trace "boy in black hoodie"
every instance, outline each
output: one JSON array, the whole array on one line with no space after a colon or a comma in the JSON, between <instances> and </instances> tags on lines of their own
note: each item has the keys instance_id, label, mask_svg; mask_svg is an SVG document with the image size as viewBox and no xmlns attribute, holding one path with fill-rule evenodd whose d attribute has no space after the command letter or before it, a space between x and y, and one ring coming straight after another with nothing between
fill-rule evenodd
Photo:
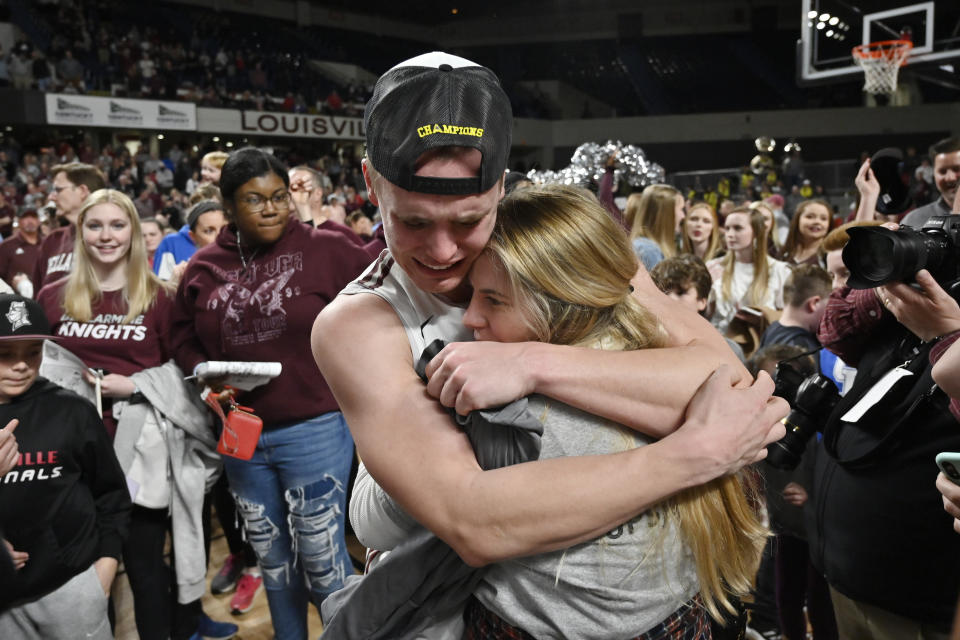
<instances>
[{"instance_id":1,"label":"boy in black hoodie","mask_svg":"<svg viewBox=\"0 0 960 640\"><path fill-rule=\"evenodd\" d=\"M19 559L13 579L0 582L0 638L113 638L107 614L107 596L114 578L131 507L127 485L103 425L92 404L39 376L43 339L54 339L41 307L35 301L14 295L0 295L0 425L18 420L16 435L19 453L15 467L0 477L0 524L7 549L14 549L14 559Z\"/></svg>"}]
</instances>

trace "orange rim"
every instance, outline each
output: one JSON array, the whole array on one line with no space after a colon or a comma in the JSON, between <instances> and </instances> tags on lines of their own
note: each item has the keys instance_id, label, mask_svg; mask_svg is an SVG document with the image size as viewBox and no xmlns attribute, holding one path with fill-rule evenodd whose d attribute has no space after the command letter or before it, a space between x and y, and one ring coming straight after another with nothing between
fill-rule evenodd
<instances>
[{"instance_id":1,"label":"orange rim","mask_svg":"<svg viewBox=\"0 0 960 640\"><path fill-rule=\"evenodd\" d=\"M906 60L906 56L913 47L913 43L908 40L888 40L874 42L864 45L855 46L852 51L853 58L862 59L878 59L882 58L891 59L895 58L896 54L904 53L904 60L901 65L905 64Z\"/></svg>"}]
</instances>

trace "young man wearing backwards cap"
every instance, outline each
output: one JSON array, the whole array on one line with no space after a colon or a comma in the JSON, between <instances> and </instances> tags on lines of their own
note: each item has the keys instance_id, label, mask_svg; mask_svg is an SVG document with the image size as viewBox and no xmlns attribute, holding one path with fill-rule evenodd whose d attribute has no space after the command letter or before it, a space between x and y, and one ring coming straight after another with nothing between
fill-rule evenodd
<instances>
[{"instance_id":1,"label":"young man wearing backwards cap","mask_svg":"<svg viewBox=\"0 0 960 640\"><path fill-rule=\"evenodd\" d=\"M777 420L786 413L786 404L769 398L774 386L766 376L747 390L730 388L746 374L720 336L705 323L659 292L642 269L634 281L635 293L668 327L674 349L612 352L536 343L503 344L474 341L461 322L470 291L466 276L493 229L511 142L512 112L494 72L451 54L430 53L401 63L380 77L366 108L367 156L362 165L371 201L381 209L388 250L317 317L311 338L315 357L349 424L363 464L351 504L351 519L369 532L357 534L368 547L387 550L407 533L398 523L411 516L449 544L473 566L566 547L610 531L669 494L732 471L760 457L763 446L784 433ZM498 405L537 392L665 439L655 444L608 456L559 458L482 472L468 441L434 398L464 414L474 409ZM429 365L427 394L413 367L426 346L438 338L449 344ZM363 527L379 508L389 512L373 526ZM720 364L729 364L703 384ZM380 486L403 508L397 510Z\"/></svg>"}]
</instances>

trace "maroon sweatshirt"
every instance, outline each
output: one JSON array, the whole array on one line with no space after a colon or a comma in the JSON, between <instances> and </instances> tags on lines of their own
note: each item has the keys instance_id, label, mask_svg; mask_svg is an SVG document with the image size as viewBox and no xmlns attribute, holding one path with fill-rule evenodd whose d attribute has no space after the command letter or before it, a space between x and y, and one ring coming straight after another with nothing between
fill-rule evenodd
<instances>
[{"instance_id":1,"label":"maroon sweatshirt","mask_svg":"<svg viewBox=\"0 0 960 640\"><path fill-rule=\"evenodd\" d=\"M92 319L88 322L77 322L63 311L64 288L68 279L65 277L44 287L36 298L45 311L53 334L60 337L59 344L79 357L88 367L126 376L163 364L171 358L169 347L169 326L173 295L161 290L155 303L145 312L129 323L123 323L128 309L122 290L103 293L100 301L92 309ZM104 423L112 440L117 424L112 417L112 400L104 398Z\"/></svg>"},{"instance_id":2,"label":"maroon sweatshirt","mask_svg":"<svg viewBox=\"0 0 960 640\"><path fill-rule=\"evenodd\" d=\"M50 233L43 241L40 248L40 253L32 279L35 291L39 291L44 285L51 283L69 274L72 267L73 252L76 235L76 227L72 224L66 227L60 227Z\"/></svg>"},{"instance_id":3,"label":"maroon sweatshirt","mask_svg":"<svg viewBox=\"0 0 960 640\"><path fill-rule=\"evenodd\" d=\"M40 243L32 244L19 234L17 233L0 243L0 278L12 286L13 279L18 273L22 273L33 279L40 254ZM35 292L40 291L36 287Z\"/></svg>"},{"instance_id":4,"label":"maroon sweatshirt","mask_svg":"<svg viewBox=\"0 0 960 640\"><path fill-rule=\"evenodd\" d=\"M371 260L369 255L342 234L314 229L291 217L282 237L274 244L243 252L248 264L245 269L239 257L235 228L231 225L222 229L216 241L194 254L179 285L172 317L172 348L178 364L189 375L199 363L207 360L244 361L278 361L282 363L282 374L270 382L249 392L239 392L238 402L252 408L263 420L265 429L280 427L339 409L312 356L310 334L315 317L344 287L364 270Z\"/></svg>"}]
</instances>

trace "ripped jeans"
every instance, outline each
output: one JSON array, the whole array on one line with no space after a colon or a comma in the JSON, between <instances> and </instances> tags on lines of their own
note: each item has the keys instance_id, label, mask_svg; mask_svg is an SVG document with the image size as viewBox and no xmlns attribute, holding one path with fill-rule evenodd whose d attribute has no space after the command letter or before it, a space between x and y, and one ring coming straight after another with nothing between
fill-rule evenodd
<instances>
[{"instance_id":1,"label":"ripped jeans","mask_svg":"<svg viewBox=\"0 0 960 640\"><path fill-rule=\"evenodd\" d=\"M307 638L307 607L310 600L318 608L327 595L341 588L345 577L353 572L344 537L345 494L353 455L353 442L341 412L331 412L303 422L280 428L263 431L252 459L248 462L224 455L224 465L249 542L254 550L261 568L276 640L301 640Z\"/></svg>"}]
</instances>

